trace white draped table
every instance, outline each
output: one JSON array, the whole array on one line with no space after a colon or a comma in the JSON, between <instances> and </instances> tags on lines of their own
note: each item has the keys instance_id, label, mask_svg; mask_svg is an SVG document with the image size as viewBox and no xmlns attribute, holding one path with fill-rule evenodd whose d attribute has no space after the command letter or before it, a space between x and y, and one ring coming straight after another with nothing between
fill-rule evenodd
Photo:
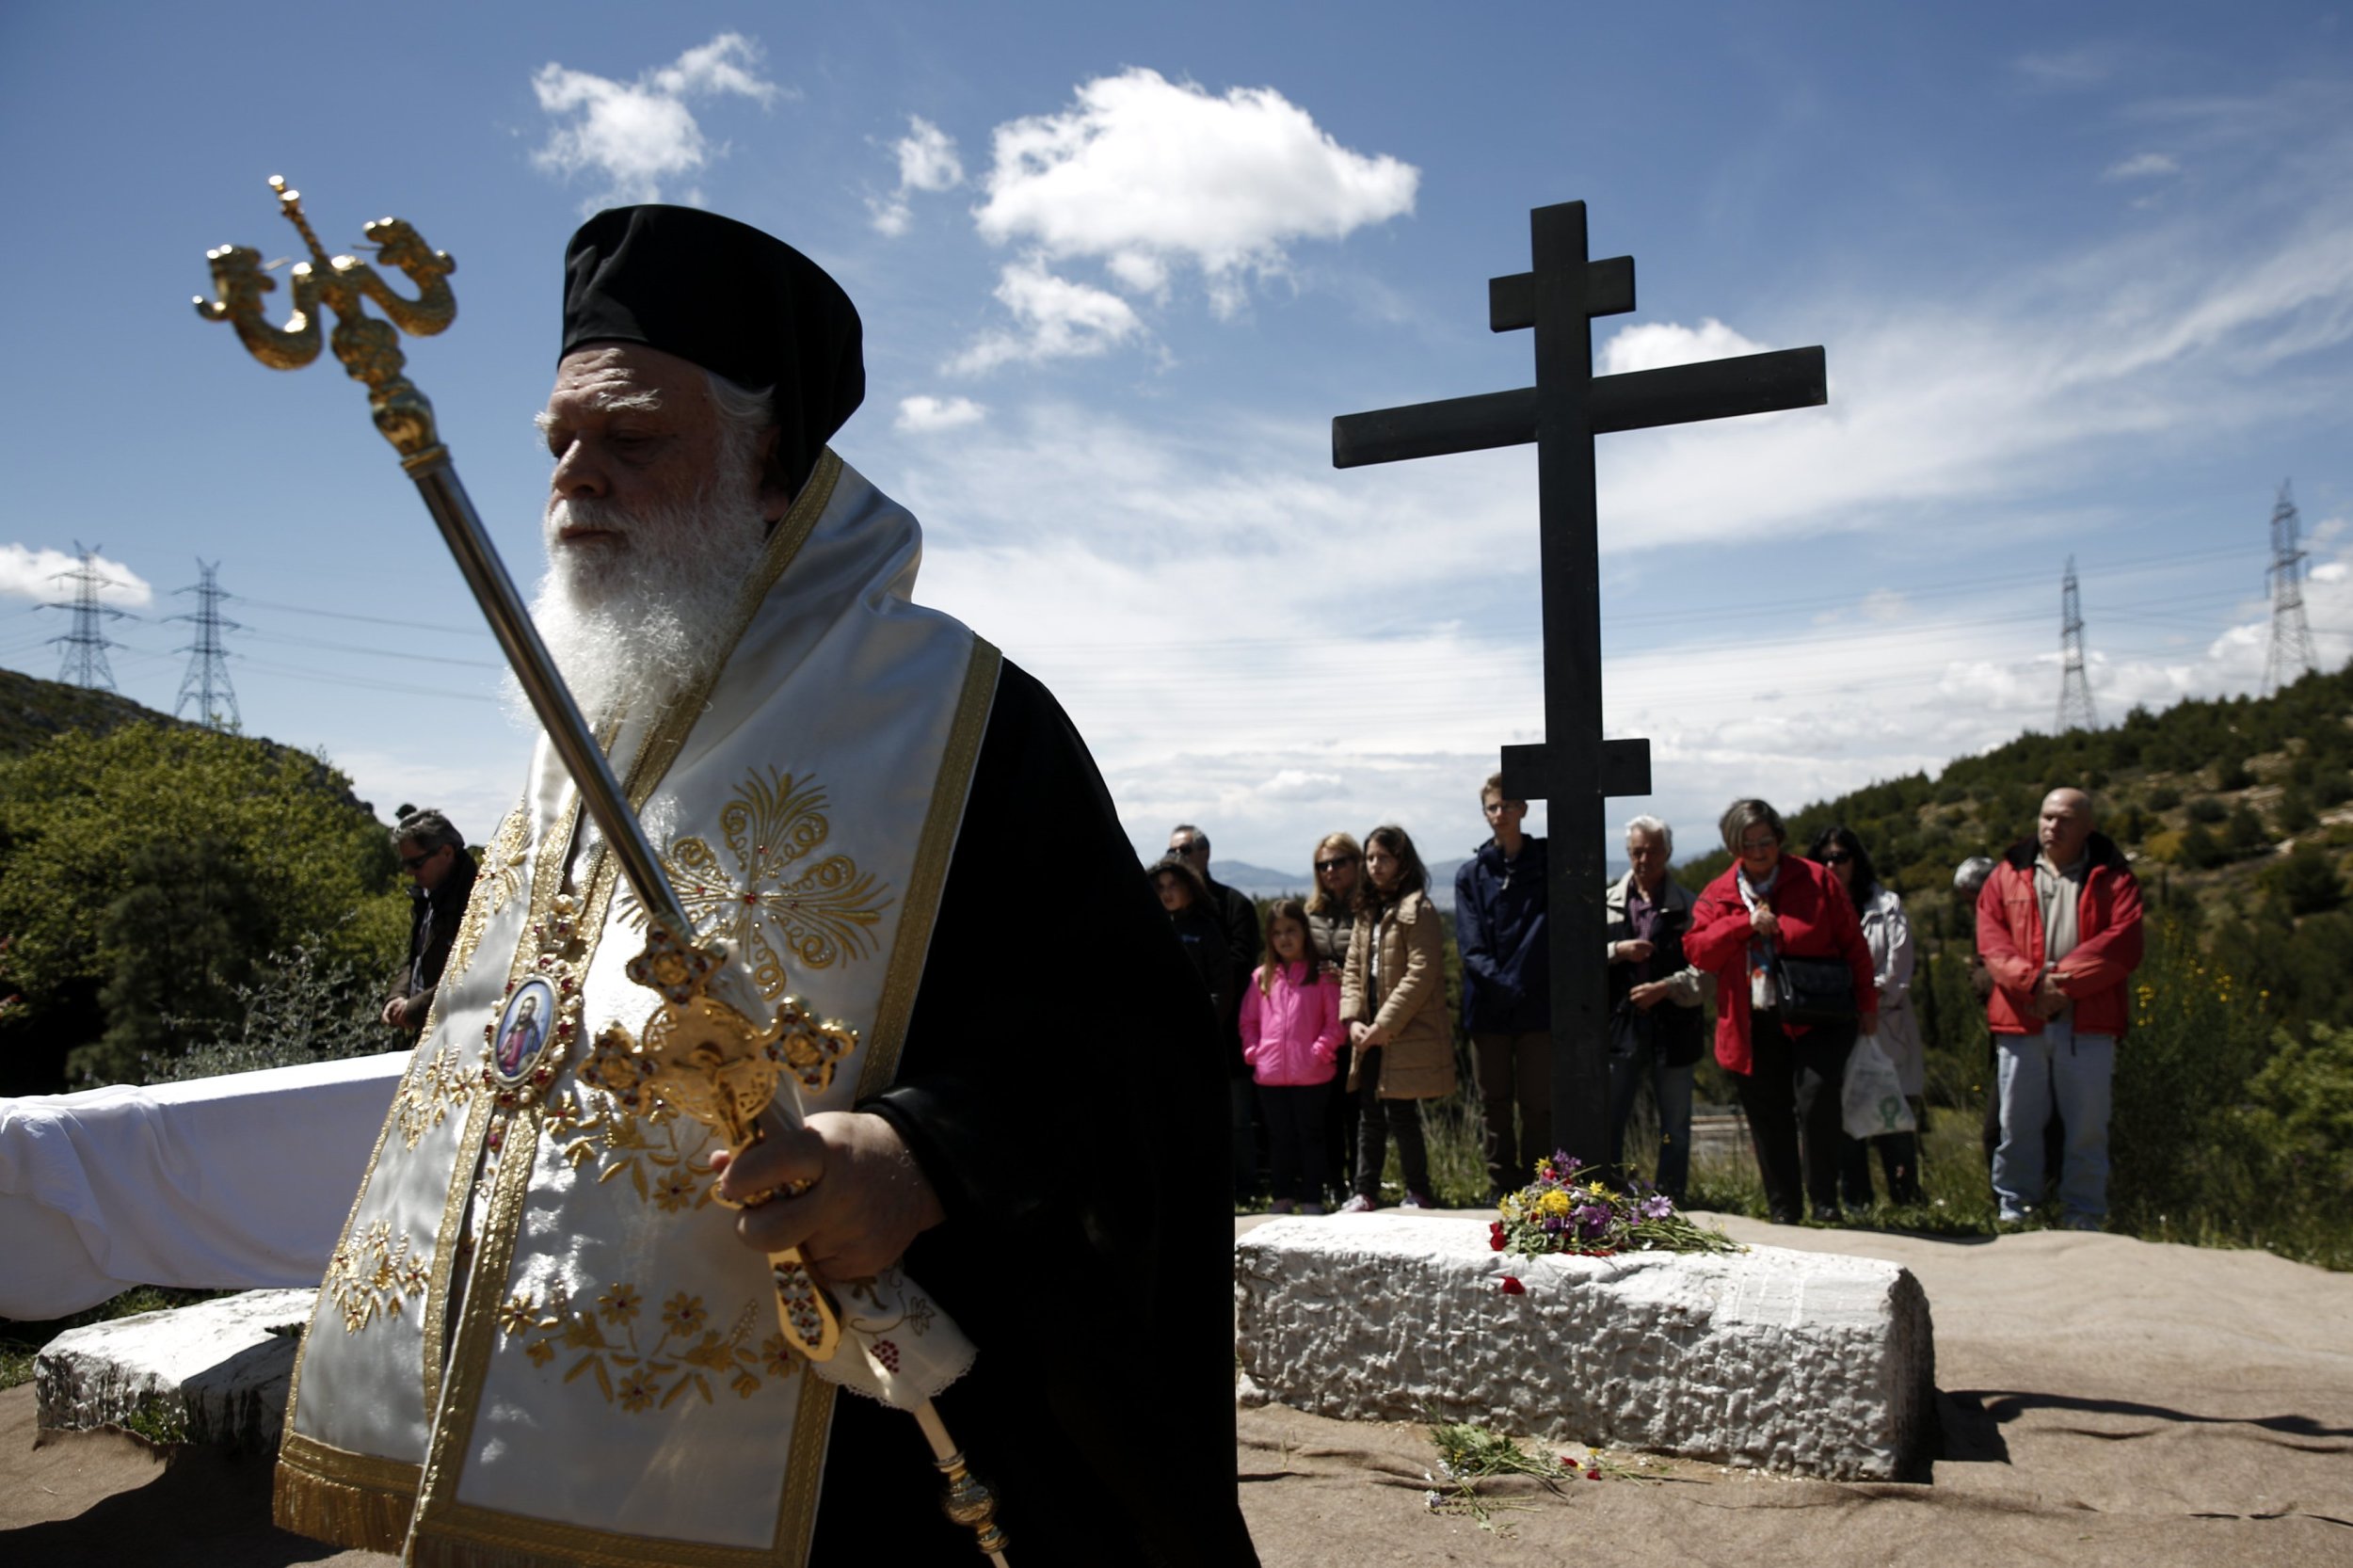
<instances>
[{"instance_id":1,"label":"white draped table","mask_svg":"<svg viewBox=\"0 0 2353 1568\"><path fill-rule=\"evenodd\" d=\"M398 1052L147 1087L118 1086L57 1096L0 1098L0 1317L40 1320L68 1315L138 1284L199 1288L315 1287L324 1272L410 1053Z\"/></svg>"}]
</instances>

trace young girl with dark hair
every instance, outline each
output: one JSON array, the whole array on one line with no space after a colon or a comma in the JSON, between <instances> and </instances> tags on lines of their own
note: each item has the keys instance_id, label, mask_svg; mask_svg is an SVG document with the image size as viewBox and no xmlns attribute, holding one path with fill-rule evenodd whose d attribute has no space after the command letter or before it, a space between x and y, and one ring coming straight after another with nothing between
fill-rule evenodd
<instances>
[{"instance_id":1,"label":"young girl with dark hair","mask_svg":"<svg viewBox=\"0 0 2353 1568\"><path fill-rule=\"evenodd\" d=\"M1270 1144L1274 1213L1322 1214L1321 1179L1324 1159L1324 1111L1342 1033L1338 976L1319 965L1302 900L1276 900L1268 912L1266 955L1243 992L1240 1024L1244 1057L1252 1068Z\"/></svg>"},{"instance_id":2,"label":"young girl with dark hair","mask_svg":"<svg viewBox=\"0 0 2353 1568\"><path fill-rule=\"evenodd\" d=\"M1384 824L1366 836L1364 885L1342 982L1341 1006L1356 1053L1349 1086L1358 1094L1361 1112L1354 1193L1342 1210L1360 1213L1377 1208L1388 1138L1396 1137L1405 1192L1401 1208L1434 1208L1417 1101L1451 1095L1456 1083L1450 1023L1444 1003L1444 937L1438 912L1425 892L1427 874L1408 835L1399 826Z\"/></svg>"}]
</instances>

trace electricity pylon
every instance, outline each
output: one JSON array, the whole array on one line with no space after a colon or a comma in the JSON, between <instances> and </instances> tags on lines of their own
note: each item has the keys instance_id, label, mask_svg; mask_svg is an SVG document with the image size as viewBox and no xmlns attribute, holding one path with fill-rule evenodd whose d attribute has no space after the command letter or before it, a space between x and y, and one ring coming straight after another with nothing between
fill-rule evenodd
<instances>
[{"instance_id":1,"label":"electricity pylon","mask_svg":"<svg viewBox=\"0 0 2353 1568\"><path fill-rule=\"evenodd\" d=\"M55 574L51 580L73 584L72 600L47 602L43 607L72 611L72 631L49 641L66 645L58 678L59 681L111 692L117 689L104 650L109 647L124 647L105 636L102 617L129 618L127 613L99 602L100 588L116 584L95 566L101 546L84 548L76 540L77 568Z\"/></svg>"},{"instance_id":2,"label":"electricity pylon","mask_svg":"<svg viewBox=\"0 0 2353 1568\"><path fill-rule=\"evenodd\" d=\"M2061 734L2073 729L2096 729L2097 720L2084 663L2082 616L2075 567L2072 555L2067 561L2062 592L2062 682L2057 710L2057 730Z\"/></svg>"},{"instance_id":3,"label":"electricity pylon","mask_svg":"<svg viewBox=\"0 0 2353 1568\"><path fill-rule=\"evenodd\" d=\"M2271 521L2272 562L2267 571L2272 605L2272 632L2262 691L2266 696L2317 667L2301 593L2306 553L2300 549L2298 514L2287 481L2281 482Z\"/></svg>"},{"instance_id":4,"label":"electricity pylon","mask_svg":"<svg viewBox=\"0 0 2353 1568\"><path fill-rule=\"evenodd\" d=\"M176 595L198 594L200 608L193 615L173 616L168 619L193 622L197 628L196 642L179 650L192 655L174 707L175 718L181 715L192 700L197 706L197 722L208 728L232 730L242 728L236 699L229 676L221 635L225 630L242 630L241 625L219 615L219 601L228 596L216 583L218 562L207 565L199 558L200 584L174 591Z\"/></svg>"}]
</instances>

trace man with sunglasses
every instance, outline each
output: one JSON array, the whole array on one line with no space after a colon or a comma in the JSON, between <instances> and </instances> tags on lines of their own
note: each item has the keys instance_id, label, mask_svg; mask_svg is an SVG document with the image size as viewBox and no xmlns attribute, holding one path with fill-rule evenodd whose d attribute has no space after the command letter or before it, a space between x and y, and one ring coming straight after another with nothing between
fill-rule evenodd
<instances>
[{"instance_id":1,"label":"man with sunglasses","mask_svg":"<svg viewBox=\"0 0 2353 1568\"><path fill-rule=\"evenodd\" d=\"M413 879L411 936L401 988L385 1002L380 1017L387 1026L413 1034L422 1031L451 952L453 942L474 883L477 869L462 837L442 813L430 808L405 812L392 831L394 851L404 872Z\"/></svg>"}]
</instances>

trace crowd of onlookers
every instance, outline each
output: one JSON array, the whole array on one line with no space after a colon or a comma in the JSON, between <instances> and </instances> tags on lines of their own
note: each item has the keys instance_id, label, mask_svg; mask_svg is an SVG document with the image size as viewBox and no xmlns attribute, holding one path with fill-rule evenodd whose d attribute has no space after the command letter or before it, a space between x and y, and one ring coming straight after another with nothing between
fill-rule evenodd
<instances>
[{"instance_id":1,"label":"crowd of onlookers","mask_svg":"<svg viewBox=\"0 0 2353 1568\"><path fill-rule=\"evenodd\" d=\"M1755 798L1734 801L1718 824L1732 865L1695 894L1669 874L1674 835L1659 818L1640 815L1625 825L1626 872L1606 889L1609 1166L1683 1203L1689 1179L1693 1084L1713 1002L1715 1059L1732 1079L1773 1221L1831 1223L1875 1199L1874 1166L1891 1204L1920 1203L1925 1060L1910 1000L1915 948L1902 904L1854 832L1833 824L1798 855L1775 808ZM1217 1011L1227 1043L1235 1201L1255 1203L1263 1169L1276 1213L1376 1208L1390 1143L1396 1144L1405 1208L1435 1208L1419 1102L1454 1094L1458 1062L1445 1001L1445 937L1421 856L1401 826L1327 835L1316 846L1310 896L1273 900L1262 926L1254 900L1210 876L1209 836L1186 823L1147 874ZM2016 1224L2045 1206L2052 1177L2065 1224L2097 1229L2105 1212L2109 1083L2141 943L2139 891L2122 854L2098 828L2089 795L2062 787L2044 799L2034 838L1960 868L1955 886L1976 903L1975 976L1997 1067L1988 1112L1990 1171L2000 1221ZM1490 1201L1527 1183L1535 1160L1552 1152L1546 843L1522 831L1526 804L1506 797L1496 776L1480 794L1490 835L1455 874L1454 920ZM1644 1084L1658 1117L1655 1157L1630 1161L1625 1141Z\"/></svg>"}]
</instances>

